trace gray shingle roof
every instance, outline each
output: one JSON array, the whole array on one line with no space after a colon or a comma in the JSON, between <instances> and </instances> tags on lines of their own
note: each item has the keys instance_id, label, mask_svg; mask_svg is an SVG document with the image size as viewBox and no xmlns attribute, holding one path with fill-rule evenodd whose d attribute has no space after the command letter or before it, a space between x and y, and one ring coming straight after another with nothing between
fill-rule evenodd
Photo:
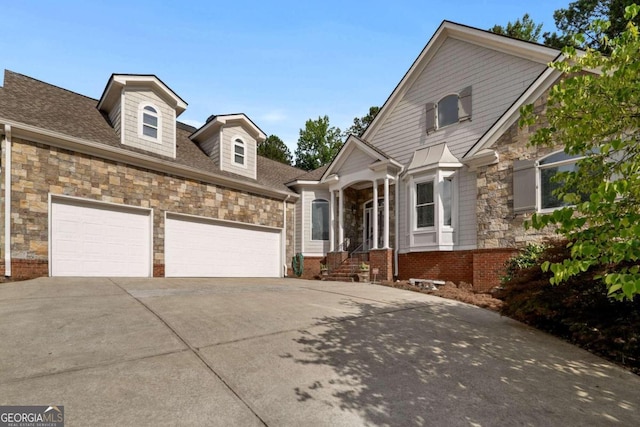
<instances>
[{"instance_id":1,"label":"gray shingle roof","mask_svg":"<svg viewBox=\"0 0 640 427\"><path fill-rule=\"evenodd\" d=\"M196 129L180 122L176 124L176 159L171 158L120 144L120 140L108 117L97 109L98 100L55 86L5 69L4 86L0 88L0 117L9 120L57 132L69 136L103 144L134 152L140 153L224 177L261 185L277 190L295 194L284 184L291 181L297 176L304 174L303 170L286 165L258 156L256 180L220 170L219 166L200 149L189 137Z\"/></svg>"},{"instance_id":2,"label":"gray shingle roof","mask_svg":"<svg viewBox=\"0 0 640 427\"><path fill-rule=\"evenodd\" d=\"M302 181L318 181L324 174L327 169L330 165L330 163L313 170L302 174L294 178L297 180Z\"/></svg>"}]
</instances>

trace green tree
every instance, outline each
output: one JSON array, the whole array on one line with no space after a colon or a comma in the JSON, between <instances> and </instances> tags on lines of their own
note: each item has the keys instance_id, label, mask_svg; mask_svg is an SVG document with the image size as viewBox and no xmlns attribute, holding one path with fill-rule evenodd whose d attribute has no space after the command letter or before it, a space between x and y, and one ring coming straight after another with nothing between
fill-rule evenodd
<instances>
[{"instance_id":1,"label":"green tree","mask_svg":"<svg viewBox=\"0 0 640 427\"><path fill-rule=\"evenodd\" d=\"M341 132L339 128L330 126L329 117L326 115L315 120L310 119L306 121L304 129L300 129L300 134L297 147L295 152L296 160L295 166L308 171L316 169L330 162L338 152L342 146Z\"/></svg>"},{"instance_id":2,"label":"green tree","mask_svg":"<svg viewBox=\"0 0 640 427\"><path fill-rule=\"evenodd\" d=\"M364 117L358 117L354 118L352 126L345 130L344 135L345 138L352 134L357 136L361 136L379 112L380 108L376 106L369 107L369 111Z\"/></svg>"},{"instance_id":3,"label":"green tree","mask_svg":"<svg viewBox=\"0 0 640 427\"><path fill-rule=\"evenodd\" d=\"M608 56L591 48L582 56L572 47L563 49L566 59L550 65L566 76L550 91L546 116L548 125L542 127L532 136L531 143L535 146L554 146L562 143L567 154L581 156L574 171L558 174L556 182L561 184L554 194L568 205L547 214L535 214L529 224L538 230L551 224L570 241L571 257L562 262L542 264L544 269L553 271L552 283L557 284L591 268L596 268L610 295L619 299L633 299L640 291L640 89L640 38L637 25L631 20L637 17L640 7L633 5L626 8L625 17L630 23L616 38L607 39L606 32L610 27L606 23L596 24L594 32L601 35L601 44L608 49ZM521 125L533 125L538 119L533 112L533 105L522 108Z\"/></svg>"},{"instance_id":4,"label":"green tree","mask_svg":"<svg viewBox=\"0 0 640 427\"><path fill-rule=\"evenodd\" d=\"M591 48L606 52L606 48L602 36L611 39L622 33L625 29L627 21L624 17L626 7L634 3L634 0L577 0L570 3L566 9L559 9L554 12L555 27L561 32L544 33L544 43L552 47L561 48L568 45L574 45L580 48ZM609 27L600 32L594 29L593 23L597 21L609 21ZM584 37L581 42L576 43L572 37L582 33ZM634 20L635 24L639 24L640 20L638 16Z\"/></svg>"},{"instance_id":5,"label":"green tree","mask_svg":"<svg viewBox=\"0 0 640 427\"><path fill-rule=\"evenodd\" d=\"M518 19L514 22L508 22L506 27L499 25L495 25L488 30L494 33L508 36L527 41L538 42L541 36L542 24L535 24L528 13L524 13L522 19Z\"/></svg>"},{"instance_id":6,"label":"green tree","mask_svg":"<svg viewBox=\"0 0 640 427\"><path fill-rule=\"evenodd\" d=\"M289 165L292 163L292 156L290 150L282 140L277 135L269 135L263 142L258 145L257 150L258 155L260 155L279 162Z\"/></svg>"}]
</instances>

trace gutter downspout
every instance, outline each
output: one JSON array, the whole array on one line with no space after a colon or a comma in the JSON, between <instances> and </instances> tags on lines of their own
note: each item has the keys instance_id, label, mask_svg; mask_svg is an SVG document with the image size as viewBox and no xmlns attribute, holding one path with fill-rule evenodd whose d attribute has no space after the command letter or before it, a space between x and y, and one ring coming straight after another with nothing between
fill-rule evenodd
<instances>
[{"instance_id":1,"label":"gutter downspout","mask_svg":"<svg viewBox=\"0 0 640 427\"><path fill-rule=\"evenodd\" d=\"M399 191L400 183L399 178L401 174L397 173L395 178L394 211L395 216L394 221L395 234L394 239L394 277L398 277L398 273L399 269L398 264L399 238Z\"/></svg>"},{"instance_id":2,"label":"gutter downspout","mask_svg":"<svg viewBox=\"0 0 640 427\"><path fill-rule=\"evenodd\" d=\"M282 250L283 272L283 277L287 277L286 251L287 226L287 202L291 195L287 195L283 202L283 225L282 246ZM295 234L294 237L295 240Z\"/></svg>"},{"instance_id":3,"label":"gutter downspout","mask_svg":"<svg viewBox=\"0 0 640 427\"><path fill-rule=\"evenodd\" d=\"M4 125L5 141L5 162L4 166L5 178L4 182L5 186L5 206L4 243L5 276L10 278L12 274L11 267L11 189L12 185L11 176L12 165L11 160L12 148L11 125Z\"/></svg>"}]
</instances>

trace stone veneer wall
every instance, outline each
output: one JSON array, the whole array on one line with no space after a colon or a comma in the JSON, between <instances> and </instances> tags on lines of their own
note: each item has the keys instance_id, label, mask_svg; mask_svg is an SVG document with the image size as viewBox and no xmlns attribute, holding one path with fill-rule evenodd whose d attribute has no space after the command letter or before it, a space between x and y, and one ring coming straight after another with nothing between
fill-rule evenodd
<instances>
[{"instance_id":1,"label":"stone veneer wall","mask_svg":"<svg viewBox=\"0 0 640 427\"><path fill-rule=\"evenodd\" d=\"M351 239L351 249L355 249L363 243L363 235L364 219L363 204L373 199L373 189L369 188L358 190L352 188L348 188L344 190L345 203L344 216L344 237ZM390 203L389 213L389 226L390 232L389 243L392 247L395 243L395 184L390 186L389 205ZM380 184L378 190L378 197L383 199L384 193L384 185ZM338 217L336 212L336 221Z\"/></svg>"},{"instance_id":2,"label":"stone veneer wall","mask_svg":"<svg viewBox=\"0 0 640 427\"><path fill-rule=\"evenodd\" d=\"M493 165L477 168L477 202L476 206L477 220L477 244L479 249L523 248L528 242L540 242L545 238L554 235L552 229L542 233L532 229L524 230L524 222L531 217L531 213L515 214L513 208L513 160L537 159L562 148L554 147L536 148L528 145L529 140L533 133L545 122L544 115L546 105L547 95L545 94L534 103L534 110L542 117L536 125L521 129L516 121L498 140L493 148L497 150L499 157L499 162Z\"/></svg>"},{"instance_id":3,"label":"stone veneer wall","mask_svg":"<svg viewBox=\"0 0 640 427\"><path fill-rule=\"evenodd\" d=\"M164 268L164 211L175 212L279 228L283 227L283 201L215 185L169 175L15 138L12 153L12 204L11 209L12 231L12 276L19 278L37 277L48 274L48 194L64 195L140 207L153 208L153 251L154 273L162 275ZM293 251L295 213L293 203L287 203L286 262L289 267ZM4 231L0 235L0 270L4 275ZM1 194L4 195L4 180ZM4 197L2 203L2 213L4 209Z\"/></svg>"}]
</instances>

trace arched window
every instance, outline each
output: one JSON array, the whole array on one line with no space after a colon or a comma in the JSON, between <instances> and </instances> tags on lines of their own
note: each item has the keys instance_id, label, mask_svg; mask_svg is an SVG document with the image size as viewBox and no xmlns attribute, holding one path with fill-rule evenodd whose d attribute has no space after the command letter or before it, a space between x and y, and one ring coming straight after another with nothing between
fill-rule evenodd
<instances>
[{"instance_id":1,"label":"arched window","mask_svg":"<svg viewBox=\"0 0 640 427\"><path fill-rule=\"evenodd\" d=\"M146 139L151 139L157 141L161 141L161 118L159 109L151 104L140 104L139 121L139 134Z\"/></svg>"},{"instance_id":2,"label":"arched window","mask_svg":"<svg viewBox=\"0 0 640 427\"><path fill-rule=\"evenodd\" d=\"M312 240L329 240L329 201L322 199L317 199L312 202L311 210L312 216L311 220L312 222Z\"/></svg>"},{"instance_id":3,"label":"arched window","mask_svg":"<svg viewBox=\"0 0 640 427\"><path fill-rule=\"evenodd\" d=\"M456 123L459 121L458 116L458 94L453 94L445 97L441 99L438 103L437 109L438 125L438 129L448 125Z\"/></svg>"},{"instance_id":4,"label":"arched window","mask_svg":"<svg viewBox=\"0 0 640 427\"><path fill-rule=\"evenodd\" d=\"M233 160L235 164L245 166L245 143L239 138L235 138L233 146Z\"/></svg>"}]
</instances>

